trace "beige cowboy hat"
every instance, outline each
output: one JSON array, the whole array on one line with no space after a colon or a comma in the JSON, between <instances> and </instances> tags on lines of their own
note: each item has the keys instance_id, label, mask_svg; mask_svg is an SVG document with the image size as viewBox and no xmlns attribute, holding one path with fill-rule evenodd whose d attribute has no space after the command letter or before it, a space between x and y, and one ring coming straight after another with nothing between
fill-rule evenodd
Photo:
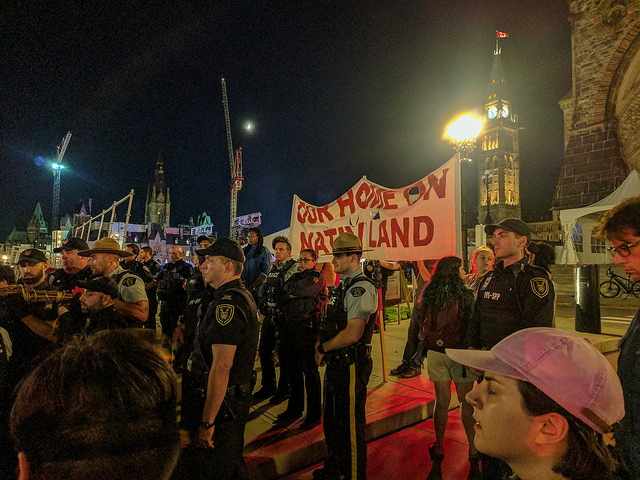
<instances>
[{"instance_id":1,"label":"beige cowboy hat","mask_svg":"<svg viewBox=\"0 0 640 480\"><path fill-rule=\"evenodd\" d=\"M88 257L94 253L105 253L117 255L121 257L129 257L133 255L132 253L127 251L121 250L118 242L112 238L104 237L95 242L92 248L85 250L79 251L78 254L79 256Z\"/></svg>"},{"instance_id":2,"label":"beige cowboy hat","mask_svg":"<svg viewBox=\"0 0 640 480\"><path fill-rule=\"evenodd\" d=\"M363 249L359 238L355 235L349 232L345 232L340 235L334 240L333 244L333 248L332 255L340 254L345 253L359 253L363 252L372 251L372 249Z\"/></svg>"}]
</instances>

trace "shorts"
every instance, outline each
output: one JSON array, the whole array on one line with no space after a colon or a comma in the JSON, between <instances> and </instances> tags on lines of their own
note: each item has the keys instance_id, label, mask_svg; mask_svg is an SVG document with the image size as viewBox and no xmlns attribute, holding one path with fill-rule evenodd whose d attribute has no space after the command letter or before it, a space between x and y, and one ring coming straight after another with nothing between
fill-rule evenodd
<instances>
[{"instance_id":1,"label":"shorts","mask_svg":"<svg viewBox=\"0 0 640 480\"><path fill-rule=\"evenodd\" d=\"M474 375L460 364L450 359L445 353L429 350L427 354L427 369L429 380L433 382L440 381L452 381L459 383L473 382L477 380L477 376Z\"/></svg>"}]
</instances>

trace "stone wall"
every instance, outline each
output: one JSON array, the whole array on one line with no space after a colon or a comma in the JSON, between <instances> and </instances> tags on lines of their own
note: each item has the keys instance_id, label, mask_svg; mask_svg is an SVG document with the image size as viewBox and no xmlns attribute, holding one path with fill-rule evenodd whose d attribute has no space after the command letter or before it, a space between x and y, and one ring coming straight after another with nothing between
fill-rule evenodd
<instances>
[{"instance_id":1,"label":"stone wall","mask_svg":"<svg viewBox=\"0 0 640 480\"><path fill-rule=\"evenodd\" d=\"M571 14L569 18L572 31L572 51L573 63L571 92L559 102L564 114L565 124L565 153L553 203L554 210L586 206L603 198L614 190L626 177L630 169L640 162L640 140L636 134L640 117L640 101L636 102L639 93L635 88L640 62L638 52L640 44L640 9L634 0L569 0ZM634 159L637 151L639 160Z\"/></svg>"}]
</instances>

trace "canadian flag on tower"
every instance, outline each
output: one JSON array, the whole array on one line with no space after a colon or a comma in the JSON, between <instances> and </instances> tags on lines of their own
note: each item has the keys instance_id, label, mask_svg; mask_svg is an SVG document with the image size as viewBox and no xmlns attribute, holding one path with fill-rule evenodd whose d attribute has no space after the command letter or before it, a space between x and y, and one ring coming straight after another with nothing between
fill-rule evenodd
<instances>
[{"instance_id":1,"label":"canadian flag on tower","mask_svg":"<svg viewBox=\"0 0 640 480\"><path fill-rule=\"evenodd\" d=\"M498 31L496 31L497 37L498 38L505 38L509 37L509 34L504 32Z\"/></svg>"}]
</instances>

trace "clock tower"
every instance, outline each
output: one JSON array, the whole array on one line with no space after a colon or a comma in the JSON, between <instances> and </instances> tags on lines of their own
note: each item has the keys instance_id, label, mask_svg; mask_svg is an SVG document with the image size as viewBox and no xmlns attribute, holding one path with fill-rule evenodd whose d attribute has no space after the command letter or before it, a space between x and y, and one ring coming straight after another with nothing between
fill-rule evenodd
<instances>
[{"instance_id":1,"label":"clock tower","mask_svg":"<svg viewBox=\"0 0 640 480\"><path fill-rule=\"evenodd\" d=\"M478 220L480 224L496 223L508 217L521 218L519 182L519 129L506 86L501 60L501 50L496 40L489 88L484 109L484 121L483 128L479 136L478 175Z\"/></svg>"},{"instance_id":2,"label":"clock tower","mask_svg":"<svg viewBox=\"0 0 640 480\"><path fill-rule=\"evenodd\" d=\"M147 196L145 204L145 224L158 224L164 226L169 226L170 214L170 199L169 188L166 186L164 177L163 160L160 153L156 165L154 181L152 185L148 187Z\"/></svg>"}]
</instances>

